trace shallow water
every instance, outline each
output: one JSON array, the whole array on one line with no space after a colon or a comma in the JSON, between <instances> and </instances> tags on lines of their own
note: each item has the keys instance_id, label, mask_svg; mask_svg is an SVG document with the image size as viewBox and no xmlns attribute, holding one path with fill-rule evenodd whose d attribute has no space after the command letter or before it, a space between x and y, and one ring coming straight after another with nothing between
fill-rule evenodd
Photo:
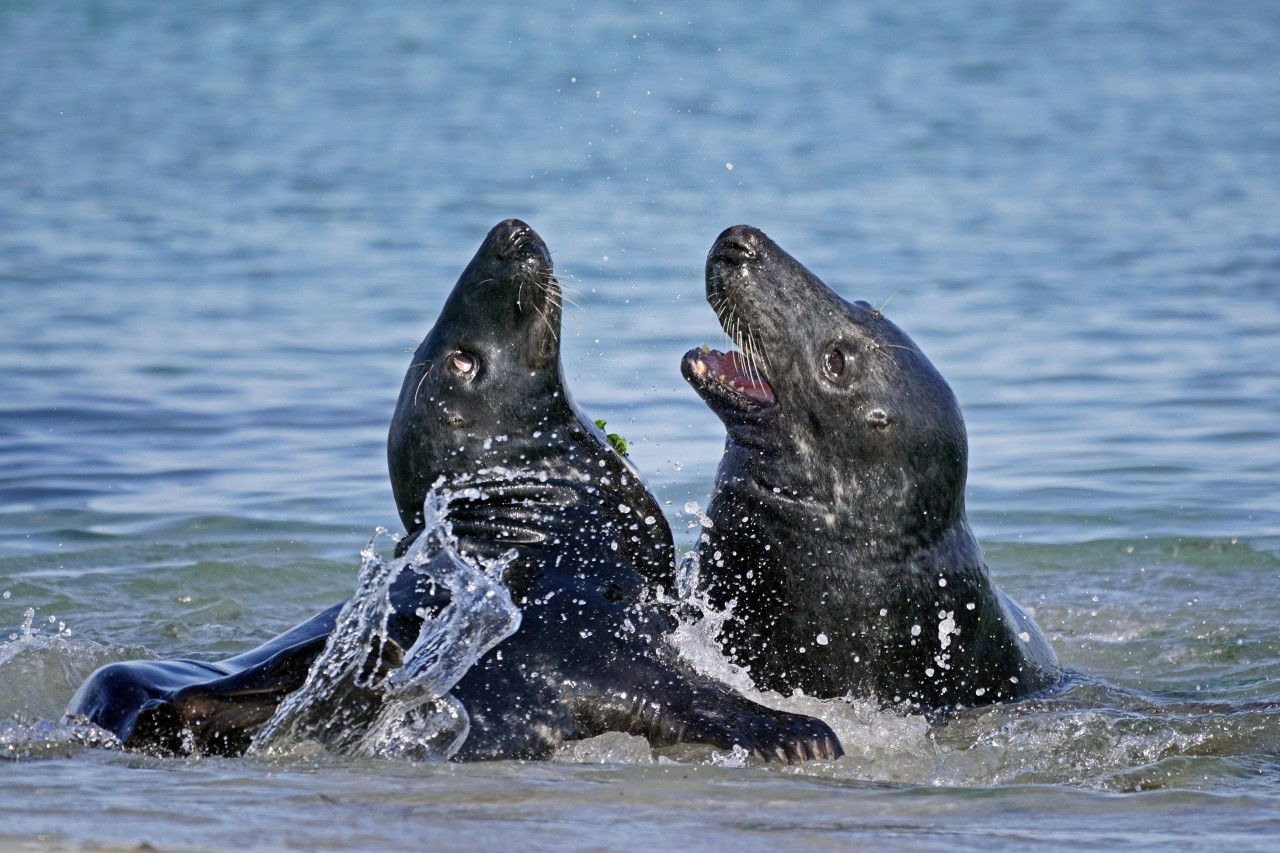
<instances>
[{"instance_id":1,"label":"shallow water","mask_svg":"<svg viewBox=\"0 0 1280 853\"><path fill-rule=\"evenodd\" d=\"M0 747L23 760L0 763L0 845L236 848L404 846L649 848L697 843L745 849L852 847L1275 847L1280 832L1280 304L1280 22L1267 4L1151 3L894 4L703 4L693 13L632 3L489 5L426 12L411 3L102 4L71 2L0 5L0 594L0 716ZM220 656L244 650L349 595L371 531L397 519L385 473L385 431L408 358L488 227L510 215L528 220L545 238L578 305L565 320L565 370L579 404L625 436L688 546L686 501L705 503L724 433L677 373L685 349L724 340L702 298L702 259L718 231L739 221L758 225L845 295L883 305L954 385L972 441L968 509L999 584L1032 608L1068 667L1091 676L1054 701L969 713L943 727L832 702L817 709L838 727L849 756L797 770L750 766L695 750L653 757L633 742L606 740L547 764L423 765L337 758L157 760L81 744L89 735L53 725L78 683L101 662L139 656Z\"/></svg>"}]
</instances>

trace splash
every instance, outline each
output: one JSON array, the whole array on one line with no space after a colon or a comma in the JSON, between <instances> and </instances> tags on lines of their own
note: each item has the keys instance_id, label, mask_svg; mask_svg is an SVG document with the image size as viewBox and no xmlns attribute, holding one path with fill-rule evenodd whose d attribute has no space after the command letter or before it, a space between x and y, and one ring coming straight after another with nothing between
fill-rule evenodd
<instances>
[{"instance_id":1,"label":"splash","mask_svg":"<svg viewBox=\"0 0 1280 853\"><path fill-rule=\"evenodd\" d=\"M820 699L797 692L789 696L755 687L750 670L727 657L719 638L725 622L732 616L737 601L730 599L722 610L712 603L702 579L699 552L686 552L677 573L674 599L659 592L659 600L678 614L677 626L667 639L681 657L698 672L722 682L749 699L770 708L820 718L834 729L846 753L838 763L839 775L896 782L933 772L936 764L936 749L929 738L930 722L922 715L903 715L870 702L846 698ZM732 753L724 756L713 754L709 762L732 767L741 758ZM685 508L701 522L701 516L688 507Z\"/></svg>"},{"instance_id":2,"label":"splash","mask_svg":"<svg viewBox=\"0 0 1280 853\"><path fill-rule=\"evenodd\" d=\"M38 607L26 607L21 625L0 644L0 759L18 760L64 756L80 748L123 748L115 736L83 720L61 716L68 697L89 673L106 663L125 657L146 656L142 647L108 647L90 640L72 638L72 632L65 622L54 616L37 617ZM11 600L10 591L4 591L3 600Z\"/></svg>"},{"instance_id":3,"label":"splash","mask_svg":"<svg viewBox=\"0 0 1280 853\"><path fill-rule=\"evenodd\" d=\"M734 611L736 600L730 600L722 610L711 603L708 593L701 581L700 555L696 550L685 553L677 571L675 597L668 597L663 589L658 591L659 602L672 608L678 615L677 626L667 639L685 660L698 672L712 677L745 694L756 692L748 668L732 662L724 654L719 641L721 630Z\"/></svg>"},{"instance_id":4,"label":"splash","mask_svg":"<svg viewBox=\"0 0 1280 853\"><path fill-rule=\"evenodd\" d=\"M88 722L71 720L55 721L15 714L12 718L0 721L0 760L19 760L68 757L72 750L93 748L106 749L124 749L122 745L114 735Z\"/></svg>"},{"instance_id":5,"label":"splash","mask_svg":"<svg viewBox=\"0 0 1280 853\"><path fill-rule=\"evenodd\" d=\"M456 496L437 485L424 500L424 531L401 558L385 561L377 555L374 544L386 531L381 528L364 548L358 590L339 615L333 632L301 688L289 696L255 738L249 751L261 754L285 754L314 742L338 754L420 761L448 759L459 750L470 731L466 708L448 693L483 655L519 628L520 614L501 578L512 555L480 565L459 553L447 515L449 503ZM416 640L408 650L401 650L389 634L388 624L394 614L391 587L404 571L412 571L448 594L448 602L435 613L420 607L416 613L424 620Z\"/></svg>"},{"instance_id":6,"label":"splash","mask_svg":"<svg viewBox=\"0 0 1280 853\"><path fill-rule=\"evenodd\" d=\"M830 778L939 787L968 787L1028 784L1063 784L1104 791L1129 791L1176 787L1231 790L1232 781L1258 772L1258 756L1264 756L1263 785L1272 783L1280 702L1197 702L1149 694L1073 673L1063 688L1039 698L962 710L941 721L849 697L821 699L797 692L789 696L755 688L750 671L728 659L720 643L720 631L734 609L732 599L722 611L712 604L701 581L699 555L690 551L680 565L674 598L659 592L659 599L678 614L678 625L668 639L683 659L699 672L723 682L750 699L772 708L819 718L833 727L846 753L836 762L813 763L797 771ZM937 626L939 641L954 640L954 612L940 611ZM739 756L713 754L705 763L736 767Z\"/></svg>"},{"instance_id":7,"label":"splash","mask_svg":"<svg viewBox=\"0 0 1280 853\"><path fill-rule=\"evenodd\" d=\"M66 622L53 615L39 617L39 607L25 607L22 623L0 643L0 717L18 715L28 718L59 717L68 698L93 670L115 660L149 656L147 651L139 646L109 647L88 639L75 638Z\"/></svg>"}]
</instances>

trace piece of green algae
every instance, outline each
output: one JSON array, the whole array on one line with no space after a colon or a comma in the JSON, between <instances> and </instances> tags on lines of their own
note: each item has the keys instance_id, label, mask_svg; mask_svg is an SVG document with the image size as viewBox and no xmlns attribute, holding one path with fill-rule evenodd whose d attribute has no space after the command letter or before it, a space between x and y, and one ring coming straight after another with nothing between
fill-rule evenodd
<instances>
[{"instance_id":1,"label":"piece of green algae","mask_svg":"<svg viewBox=\"0 0 1280 853\"><path fill-rule=\"evenodd\" d=\"M610 433L606 432L606 437L618 453L625 457L627 454L628 445L627 440L617 433ZM603 430L606 428L606 421L602 419L597 419L594 424Z\"/></svg>"}]
</instances>

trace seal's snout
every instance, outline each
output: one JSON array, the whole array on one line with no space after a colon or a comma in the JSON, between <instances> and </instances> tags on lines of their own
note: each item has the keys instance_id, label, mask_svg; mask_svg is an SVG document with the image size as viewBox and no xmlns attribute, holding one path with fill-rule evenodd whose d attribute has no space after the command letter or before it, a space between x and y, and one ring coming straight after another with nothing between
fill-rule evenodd
<instances>
[{"instance_id":1,"label":"seal's snout","mask_svg":"<svg viewBox=\"0 0 1280 853\"><path fill-rule=\"evenodd\" d=\"M710 252L709 259L738 266L744 266L754 262L760 257L764 236L759 230L747 225L737 225L725 230L717 239Z\"/></svg>"},{"instance_id":2,"label":"seal's snout","mask_svg":"<svg viewBox=\"0 0 1280 853\"><path fill-rule=\"evenodd\" d=\"M508 219L498 224L493 230L494 250L498 259L506 260L514 256L524 248L536 235L532 228L519 219Z\"/></svg>"}]
</instances>

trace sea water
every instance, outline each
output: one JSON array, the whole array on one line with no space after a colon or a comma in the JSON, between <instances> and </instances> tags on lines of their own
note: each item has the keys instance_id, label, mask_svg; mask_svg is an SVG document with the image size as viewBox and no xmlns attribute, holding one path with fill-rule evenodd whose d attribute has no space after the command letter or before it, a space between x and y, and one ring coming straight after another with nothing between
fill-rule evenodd
<instances>
[{"instance_id":1,"label":"sea water","mask_svg":"<svg viewBox=\"0 0 1280 853\"><path fill-rule=\"evenodd\" d=\"M0 719L0 846L238 849L296 847L827 849L875 845L909 849L1139 847L1273 849L1280 839L1280 106L1280 19L1271 3L1142 2L662 4L169 3L15 2L0 5ZM725 341L703 299L702 260L719 230L741 221L759 226L845 296L882 306L951 381L966 415L971 449L968 510L997 582L1033 612L1077 680L1058 698L966 712L941 727L864 705L765 695L758 699L826 716L842 737L847 757L793 768L758 766L710 749L653 750L621 735L566 746L553 762L457 764L306 752L227 759L160 759L120 752L101 732L57 724L74 689L99 664L137 657L228 657L352 595L369 535L398 518L386 479L385 436L404 368L487 228L509 215L526 219L547 241L571 299L564 330L565 375L579 405L627 439L686 550L695 540L724 437L720 424L678 377L683 351ZM697 665L751 690L696 631L678 638Z\"/></svg>"}]
</instances>

